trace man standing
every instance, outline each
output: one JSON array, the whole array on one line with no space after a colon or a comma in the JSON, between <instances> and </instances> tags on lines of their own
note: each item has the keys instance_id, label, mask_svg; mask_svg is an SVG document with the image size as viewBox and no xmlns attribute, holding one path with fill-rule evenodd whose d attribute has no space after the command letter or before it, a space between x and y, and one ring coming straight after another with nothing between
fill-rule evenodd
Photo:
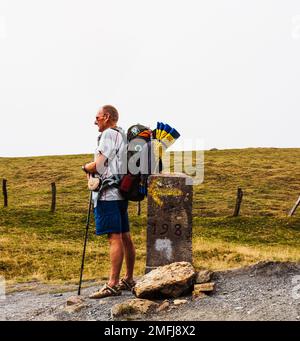
<instances>
[{"instance_id":1,"label":"man standing","mask_svg":"<svg viewBox=\"0 0 300 341\"><path fill-rule=\"evenodd\" d=\"M100 298L121 295L121 290L131 290L135 283L133 279L133 274L135 259L135 248L132 241L129 230L128 209L128 201L121 196L117 187L118 181L118 175L122 166L122 159L124 159L124 154L125 142L123 138L124 134L121 128L117 127L117 122L119 117L118 112L113 106L107 105L101 108L97 113L95 122L101 134L98 139L98 146L96 150L94 162L88 163L82 167L89 176L99 176L102 185L99 191L93 191L94 213L97 235L107 234L110 247L110 254L111 270L109 280L101 289L90 296L90 298ZM124 278L120 279L120 274L124 256L126 264L126 273Z\"/></svg>"}]
</instances>

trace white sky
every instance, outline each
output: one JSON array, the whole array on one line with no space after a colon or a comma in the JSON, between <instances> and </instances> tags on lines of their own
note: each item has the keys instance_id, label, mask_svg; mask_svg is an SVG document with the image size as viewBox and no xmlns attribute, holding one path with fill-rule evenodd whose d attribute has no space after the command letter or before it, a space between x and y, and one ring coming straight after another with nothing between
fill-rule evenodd
<instances>
[{"instance_id":1,"label":"white sky","mask_svg":"<svg viewBox=\"0 0 300 341\"><path fill-rule=\"evenodd\" d=\"M183 135L175 148L181 149L180 140L191 139L203 139L205 148L286 147L300 147L299 131L300 121L300 2L291 0L151 0L84 0L39 0L0 0L0 156L17 156L92 153L95 147L97 130L93 123L97 109L104 104L113 104L118 108L121 117L119 123L124 129L137 122L155 127L157 121L163 121L175 127Z\"/></svg>"}]
</instances>

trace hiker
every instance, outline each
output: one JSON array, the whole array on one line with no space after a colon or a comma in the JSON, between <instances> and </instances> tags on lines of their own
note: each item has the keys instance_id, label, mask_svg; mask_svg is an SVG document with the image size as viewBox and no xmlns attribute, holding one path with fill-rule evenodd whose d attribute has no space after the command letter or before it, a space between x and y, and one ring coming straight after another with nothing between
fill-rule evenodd
<instances>
[{"instance_id":1,"label":"hiker","mask_svg":"<svg viewBox=\"0 0 300 341\"><path fill-rule=\"evenodd\" d=\"M96 299L111 296L117 296L121 295L121 290L131 290L135 284L133 277L133 273L135 261L135 248L129 232L128 205L128 201L123 198L118 189L118 183L120 180L120 170L122 167L122 154L124 154L126 143L123 130L117 126L119 116L117 109L110 105L105 105L97 112L95 123L98 127L100 134L98 141L98 145L95 154L94 162L85 164L83 168L92 182L100 178L100 188L93 192L94 214L96 229L96 235L100 235L107 234L110 248L110 256L111 268L109 281L99 290L88 297ZM126 273L124 277L120 279L120 275L123 259L125 257L126 267Z\"/></svg>"}]
</instances>

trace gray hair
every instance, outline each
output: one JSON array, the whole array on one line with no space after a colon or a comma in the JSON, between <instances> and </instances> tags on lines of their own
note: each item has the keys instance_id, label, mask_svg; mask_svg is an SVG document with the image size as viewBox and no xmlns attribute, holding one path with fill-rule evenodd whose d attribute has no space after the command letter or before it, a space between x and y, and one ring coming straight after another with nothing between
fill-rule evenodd
<instances>
[{"instance_id":1,"label":"gray hair","mask_svg":"<svg viewBox=\"0 0 300 341\"><path fill-rule=\"evenodd\" d=\"M114 122L117 122L119 118L119 116L118 112L116 108L110 105L106 105L102 107L104 112L104 113L108 113L110 116L110 120Z\"/></svg>"}]
</instances>

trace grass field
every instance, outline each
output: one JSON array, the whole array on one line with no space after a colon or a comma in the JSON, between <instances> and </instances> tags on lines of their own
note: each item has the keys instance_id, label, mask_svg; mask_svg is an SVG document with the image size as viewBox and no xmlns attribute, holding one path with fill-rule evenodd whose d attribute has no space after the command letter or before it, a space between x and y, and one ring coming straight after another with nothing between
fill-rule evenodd
<instances>
[{"instance_id":1,"label":"grass field","mask_svg":"<svg viewBox=\"0 0 300 341\"><path fill-rule=\"evenodd\" d=\"M300 149L248 148L250 149L210 151L205 151L205 178L203 184L194 186L193 229L193 254L195 268L225 269L249 264L262 260L283 260L300 261L300 207L293 218L286 216L300 194ZM0 158L0 178L8 179L9 208L2 208L3 199L1 192L0 225L0 274L9 282L38 280L48 282L74 282L78 281L88 201L85 177L80 168L83 163L90 161L91 155L16 158ZM106 237L95 237L93 233L94 226L92 221L86 258L84 279L107 279L109 266L108 249ZM146 250L146 200L142 206L142 216L136 216L136 204L130 204L130 211L132 233L137 250L136 274L140 275L144 273ZM232 218L237 186L243 187L244 195L240 217ZM49 212L51 201L51 184L54 180L57 186L57 210L54 215Z\"/></svg>"}]
</instances>

